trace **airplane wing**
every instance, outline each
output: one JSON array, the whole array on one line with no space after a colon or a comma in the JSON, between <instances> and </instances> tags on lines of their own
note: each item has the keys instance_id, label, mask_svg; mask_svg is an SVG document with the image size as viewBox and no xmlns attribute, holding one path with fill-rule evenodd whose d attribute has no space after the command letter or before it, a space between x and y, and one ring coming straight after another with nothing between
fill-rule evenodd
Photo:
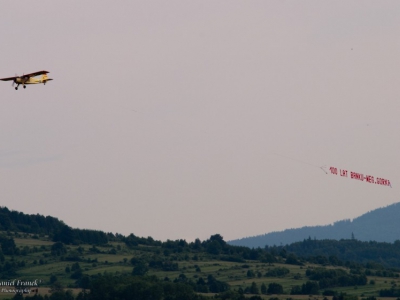
<instances>
[{"instance_id":1,"label":"airplane wing","mask_svg":"<svg viewBox=\"0 0 400 300\"><path fill-rule=\"evenodd\" d=\"M28 74L25 74L21 77L34 77L40 75L49 73L50 72L46 71L42 70L44 71L40 71Z\"/></svg>"},{"instance_id":2,"label":"airplane wing","mask_svg":"<svg viewBox=\"0 0 400 300\"><path fill-rule=\"evenodd\" d=\"M0 79L0 80L4 81L8 81L13 80L19 77L10 77L8 78L4 78Z\"/></svg>"},{"instance_id":3,"label":"airplane wing","mask_svg":"<svg viewBox=\"0 0 400 300\"><path fill-rule=\"evenodd\" d=\"M33 73L25 74L21 76L19 76L4 78L0 79L0 80L4 81L8 81L13 80L17 78L27 78L34 77L40 75L50 73L47 71L43 71L45 70L36 72Z\"/></svg>"}]
</instances>

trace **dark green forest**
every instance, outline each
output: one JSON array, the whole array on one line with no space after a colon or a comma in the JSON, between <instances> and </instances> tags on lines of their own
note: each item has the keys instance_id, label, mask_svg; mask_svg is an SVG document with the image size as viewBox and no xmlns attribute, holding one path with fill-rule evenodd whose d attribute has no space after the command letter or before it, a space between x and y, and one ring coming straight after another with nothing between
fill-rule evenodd
<instances>
[{"instance_id":1,"label":"dark green forest","mask_svg":"<svg viewBox=\"0 0 400 300\"><path fill-rule=\"evenodd\" d=\"M393 267L400 268L400 240L390 243L378 242L372 241L368 242L360 241L355 239L339 240L315 240L310 238L301 242L297 242L283 247L287 251L294 253L301 257L315 257L314 261L323 264L327 264L334 260L338 259L342 261L350 261L365 264L373 262L376 262L386 267ZM273 249L273 247L265 247Z\"/></svg>"}]
</instances>

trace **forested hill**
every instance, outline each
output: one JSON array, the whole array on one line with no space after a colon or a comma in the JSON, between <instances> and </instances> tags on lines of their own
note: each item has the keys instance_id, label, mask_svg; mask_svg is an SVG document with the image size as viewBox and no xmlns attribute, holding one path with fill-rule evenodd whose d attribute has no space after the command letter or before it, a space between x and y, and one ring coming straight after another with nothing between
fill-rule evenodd
<instances>
[{"instance_id":1,"label":"forested hill","mask_svg":"<svg viewBox=\"0 0 400 300\"><path fill-rule=\"evenodd\" d=\"M50 235L65 226L65 224L61 221L56 218L49 216L45 216L37 214L33 215L25 214L21 212L10 210L6 207L0 207L0 230L5 231L14 231L30 233Z\"/></svg>"},{"instance_id":2,"label":"forested hill","mask_svg":"<svg viewBox=\"0 0 400 300\"><path fill-rule=\"evenodd\" d=\"M40 214L33 215L25 214L21 212L10 210L6 207L0 207L0 231L10 231L28 233L39 235L47 235L54 241L60 241L68 244L75 243L104 244L108 242L110 235L101 231L84 229L72 229L63 222L54 217L39 215Z\"/></svg>"},{"instance_id":3,"label":"forested hill","mask_svg":"<svg viewBox=\"0 0 400 300\"><path fill-rule=\"evenodd\" d=\"M370 241L387 242L391 243L400 239L400 202L388 206L371 211L352 220L344 220L336 222L332 225L321 226L305 227L294 229L289 229L279 232L273 232L261 235L234 240L228 242L229 244L234 245L252 247L260 247L278 245L285 245L311 238L320 240L325 239L333 239L337 240L354 238L361 241Z\"/></svg>"}]
</instances>

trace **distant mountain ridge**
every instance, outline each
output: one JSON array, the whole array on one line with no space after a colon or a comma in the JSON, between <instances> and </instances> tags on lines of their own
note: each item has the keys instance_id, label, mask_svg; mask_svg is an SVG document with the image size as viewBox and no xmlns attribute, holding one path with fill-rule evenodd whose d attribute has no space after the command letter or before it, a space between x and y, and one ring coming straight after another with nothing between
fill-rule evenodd
<instances>
[{"instance_id":1,"label":"distant mountain ridge","mask_svg":"<svg viewBox=\"0 0 400 300\"><path fill-rule=\"evenodd\" d=\"M300 228L286 230L278 232L273 232L261 235L229 241L227 242L232 245L251 247L261 247L277 245L285 245L301 241L310 238L319 240L326 239L333 239L337 240L354 238L361 241L393 242L400 239L400 202L371 211L351 220L336 221L333 225L317 226L308 226Z\"/></svg>"}]
</instances>

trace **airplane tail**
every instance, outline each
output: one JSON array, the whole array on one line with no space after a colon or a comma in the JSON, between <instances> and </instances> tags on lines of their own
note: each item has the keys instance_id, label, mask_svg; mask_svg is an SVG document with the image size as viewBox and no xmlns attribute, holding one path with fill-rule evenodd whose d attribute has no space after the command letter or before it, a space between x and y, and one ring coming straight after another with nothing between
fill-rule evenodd
<instances>
[{"instance_id":1,"label":"airplane tail","mask_svg":"<svg viewBox=\"0 0 400 300\"><path fill-rule=\"evenodd\" d=\"M48 81L53 80L49 78L48 78L47 74L43 74L41 78L41 80L44 84Z\"/></svg>"}]
</instances>

